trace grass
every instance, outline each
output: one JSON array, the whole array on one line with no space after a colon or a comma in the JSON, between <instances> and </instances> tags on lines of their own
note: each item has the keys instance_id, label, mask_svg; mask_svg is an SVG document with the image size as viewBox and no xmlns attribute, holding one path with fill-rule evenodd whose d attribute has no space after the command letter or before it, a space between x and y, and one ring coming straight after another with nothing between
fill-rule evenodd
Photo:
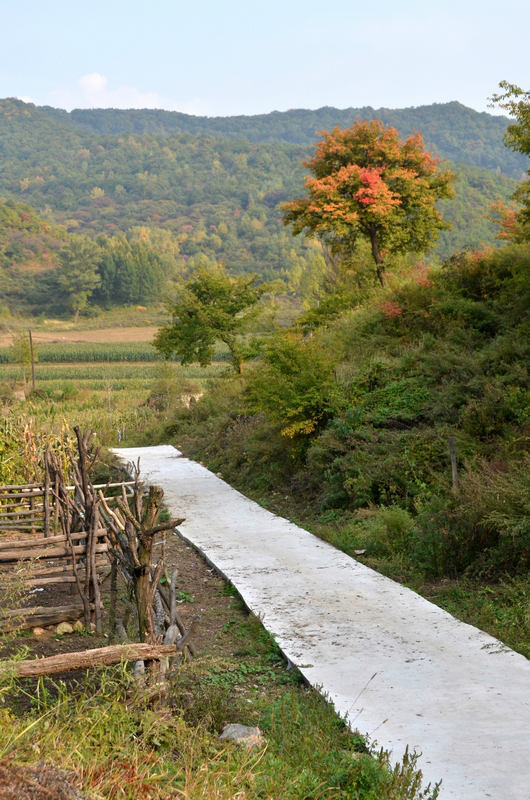
<instances>
[{"instance_id":1,"label":"grass","mask_svg":"<svg viewBox=\"0 0 530 800\"><path fill-rule=\"evenodd\" d=\"M256 617L243 615L239 599L230 609L235 618L224 634L230 641L231 657L206 657L182 662L170 687L168 701L162 708L150 705L135 693L129 665L93 671L77 689L60 682L40 681L37 693L32 681L16 685L6 677L0 691L0 759L14 760L18 765L34 765L40 761L56 761L60 752L60 768L74 772L87 798L112 798L158 800L173 798L231 800L419 800L436 797L435 793L420 788L421 778L415 759L407 754L401 763L393 766L388 753L371 751L361 736L348 730L326 699L302 685L296 672L288 671L275 643ZM249 749L218 740L219 733L228 721L260 727L264 737L262 745ZM32 710L21 715L13 711L21 694L32 699Z\"/></svg>"},{"instance_id":2,"label":"grass","mask_svg":"<svg viewBox=\"0 0 530 800\"><path fill-rule=\"evenodd\" d=\"M4 401L4 414L10 417L33 418L38 429L51 434L78 424L84 429L95 431L101 444L112 445L133 443L146 427L161 417L160 397L176 402L181 393L201 391L214 378L226 372L226 364L217 363L205 368L195 365L187 367L161 362L137 362L127 363L73 363L37 364L35 370L37 392L32 394L29 390L30 375L26 372L25 381L27 400L19 401L12 390L24 388L22 367L8 364L0 365L0 400ZM158 406L150 405L149 399L155 389L158 393Z\"/></svg>"}]
</instances>

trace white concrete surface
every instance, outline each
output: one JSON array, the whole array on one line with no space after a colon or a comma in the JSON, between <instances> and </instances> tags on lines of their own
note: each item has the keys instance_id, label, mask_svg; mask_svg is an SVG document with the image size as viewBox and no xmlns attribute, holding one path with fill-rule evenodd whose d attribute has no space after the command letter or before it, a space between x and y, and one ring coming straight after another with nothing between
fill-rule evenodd
<instances>
[{"instance_id":1,"label":"white concrete surface","mask_svg":"<svg viewBox=\"0 0 530 800\"><path fill-rule=\"evenodd\" d=\"M236 586L246 603L274 635L286 656L297 665L309 682L330 696L339 712L348 717L352 726L392 751L397 761L407 745L423 753L419 763L428 782L443 781L440 798L464 800L530 800L530 662L487 634L461 622L413 592L376 573L302 529L258 506L201 466L185 458L171 446L114 450L124 461L139 459L143 478L164 488L166 504L174 515L187 517L180 532Z\"/></svg>"}]
</instances>

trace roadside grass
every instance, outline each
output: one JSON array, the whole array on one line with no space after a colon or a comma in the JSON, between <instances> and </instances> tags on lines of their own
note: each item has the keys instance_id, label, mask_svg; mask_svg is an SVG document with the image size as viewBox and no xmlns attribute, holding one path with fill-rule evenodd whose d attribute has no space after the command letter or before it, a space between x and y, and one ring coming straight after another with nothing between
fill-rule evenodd
<instances>
[{"instance_id":1,"label":"roadside grass","mask_svg":"<svg viewBox=\"0 0 530 800\"><path fill-rule=\"evenodd\" d=\"M51 761L75 775L87 798L160 800L168 798L234 800L423 800L437 797L437 790L423 789L416 757L406 753L401 762L394 765L388 753L371 748L362 736L349 730L323 696L304 687L297 672L288 670L276 644L256 617L243 615L242 603L237 599L231 610L234 622L225 626L224 634L230 641L231 657L207 656L181 662L169 690L167 701L162 707L149 704L135 690L129 665L92 671L77 687L48 680L40 683L40 692L29 680L20 685L5 675L0 684L0 759L21 766ZM218 740L220 731L229 721L259 727L264 741L251 749ZM33 697L33 710L20 716L10 709L17 708L17 692Z\"/></svg>"},{"instance_id":2,"label":"roadside grass","mask_svg":"<svg viewBox=\"0 0 530 800\"><path fill-rule=\"evenodd\" d=\"M457 618L490 634L526 658L530 658L530 578L527 573L516 576L505 575L499 580L492 580L466 575L455 578L442 578L430 582L426 577L425 572L417 567L404 550L383 556L371 554L369 550L361 554L354 551L366 548L366 542L352 536L351 514L337 514L335 520L330 520L330 512L315 514L293 501L293 498L274 493L259 497L258 501L266 507L298 524L369 567L415 591Z\"/></svg>"}]
</instances>

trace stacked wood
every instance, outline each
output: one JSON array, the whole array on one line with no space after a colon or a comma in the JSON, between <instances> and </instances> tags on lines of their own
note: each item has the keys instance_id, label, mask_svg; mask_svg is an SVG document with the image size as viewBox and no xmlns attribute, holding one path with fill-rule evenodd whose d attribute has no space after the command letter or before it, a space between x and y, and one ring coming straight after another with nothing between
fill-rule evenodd
<instances>
[{"instance_id":1,"label":"stacked wood","mask_svg":"<svg viewBox=\"0 0 530 800\"><path fill-rule=\"evenodd\" d=\"M49 535L50 499L49 487L44 483L33 483L24 485L0 486L0 531L32 531L43 530L45 536Z\"/></svg>"},{"instance_id":2,"label":"stacked wood","mask_svg":"<svg viewBox=\"0 0 530 800\"><path fill-rule=\"evenodd\" d=\"M150 487L147 497L143 496L139 480L139 463L134 469L135 480L131 504L123 489L121 498L116 499L118 509L112 510L100 490L99 495L102 505L102 512L107 524L111 546L111 552L135 600L138 622L138 630L140 641L158 645L162 639L160 625L156 625L154 608L157 602L162 606L159 594L159 585L165 566L165 536L162 541L162 547L157 561L153 564L153 549L155 537L181 524L184 519L171 519L162 523L156 523L162 506L163 490L156 487Z\"/></svg>"}]
</instances>

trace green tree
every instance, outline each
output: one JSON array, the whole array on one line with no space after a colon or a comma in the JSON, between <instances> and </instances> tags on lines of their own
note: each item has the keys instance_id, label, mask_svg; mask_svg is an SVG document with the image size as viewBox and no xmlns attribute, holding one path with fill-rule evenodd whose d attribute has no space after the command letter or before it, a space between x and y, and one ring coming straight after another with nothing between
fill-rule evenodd
<instances>
[{"instance_id":1,"label":"green tree","mask_svg":"<svg viewBox=\"0 0 530 800\"><path fill-rule=\"evenodd\" d=\"M28 380L28 376L32 365L32 356L29 335L25 332L12 335L12 344L10 350L10 357L12 362L22 366L24 385L26 386ZM34 360L38 360L34 350Z\"/></svg>"},{"instance_id":2,"label":"green tree","mask_svg":"<svg viewBox=\"0 0 530 800\"><path fill-rule=\"evenodd\" d=\"M214 355L216 342L222 341L228 348L230 361L236 372L241 374L245 351L241 336L248 331L250 323L262 312L258 304L263 295L272 288L266 283L257 285L255 276L231 276L222 264L212 267L200 267L187 282L182 282L177 299L171 307L172 321L158 331L154 341L155 348L167 358L175 354L181 356L183 365L197 362L202 366L210 365Z\"/></svg>"},{"instance_id":3,"label":"green tree","mask_svg":"<svg viewBox=\"0 0 530 800\"><path fill-rule=\"evenodd\" d=\"M453 173L439 168L440 160L427 153L420 133L413 134L403 141L396 130L378 121L357 121L351 128L342 130L337 127L329 132L322 132L323 141L318 144L313 158L306 163L314 177L306 177L307 196L282 205L285 224L292 224L294 235L305 232L310 236L320 238L333 252L349 256L354 252L358 239L363 238L369 241L380 285L385 283L384 259L386 254L423 251L434 243L440 231L448 227L435 205L438 199L452 196Z\"/></svg>"},{"instance_id":4,"label":"green tree","mask_svg":"<svg viewBox=\"0 0 530 800\"><path fill-rule=\"evenodd\" d=\"M73 235L59 252L59 271L58 280L60 288L67 295L69 303L74 313L74 322L77 323L80 311L85 308L92 293L101 283L101 279L98 274L97 267L100 251L98 246L85 236Z\"/></svg>"},{"instance_id":5,"label":"green tree","mask_svg":"<svg viewBox=\"0 0 530 800\"><path fill-rule=\"evenodd\" d=\"M526 91L517 86L506 81L502 81L499 85L503 92L492 96L491 105L497 105L506 110L517 122L508 126L504 138L505 145L514 151L530 156L530 91ZM530 238L530 195L530 180L524 180L511 197L522 204L522 209L516 214L516 220L523 228L519 227L519 238ZM527 170L526 174L530 176L530 170Z\"/></svg>"},{"instance_id":6,"label":"green tree","mask_svg":"<svg viewBox=\"0 0 530 800\"><path fill-rule=\"evenodd\" d=\"M316 338L306 337L294 331L287 331L276 334L264 349L260 366L251 377L247 389L247 399L250 407L253 411L265 414L272 422L282 425L281 434L290 438L306 437L322 429L340 403L338 383L335 379L335 368L339 358L338 349L323 346Z\"/></svg>"}]
</instances>

